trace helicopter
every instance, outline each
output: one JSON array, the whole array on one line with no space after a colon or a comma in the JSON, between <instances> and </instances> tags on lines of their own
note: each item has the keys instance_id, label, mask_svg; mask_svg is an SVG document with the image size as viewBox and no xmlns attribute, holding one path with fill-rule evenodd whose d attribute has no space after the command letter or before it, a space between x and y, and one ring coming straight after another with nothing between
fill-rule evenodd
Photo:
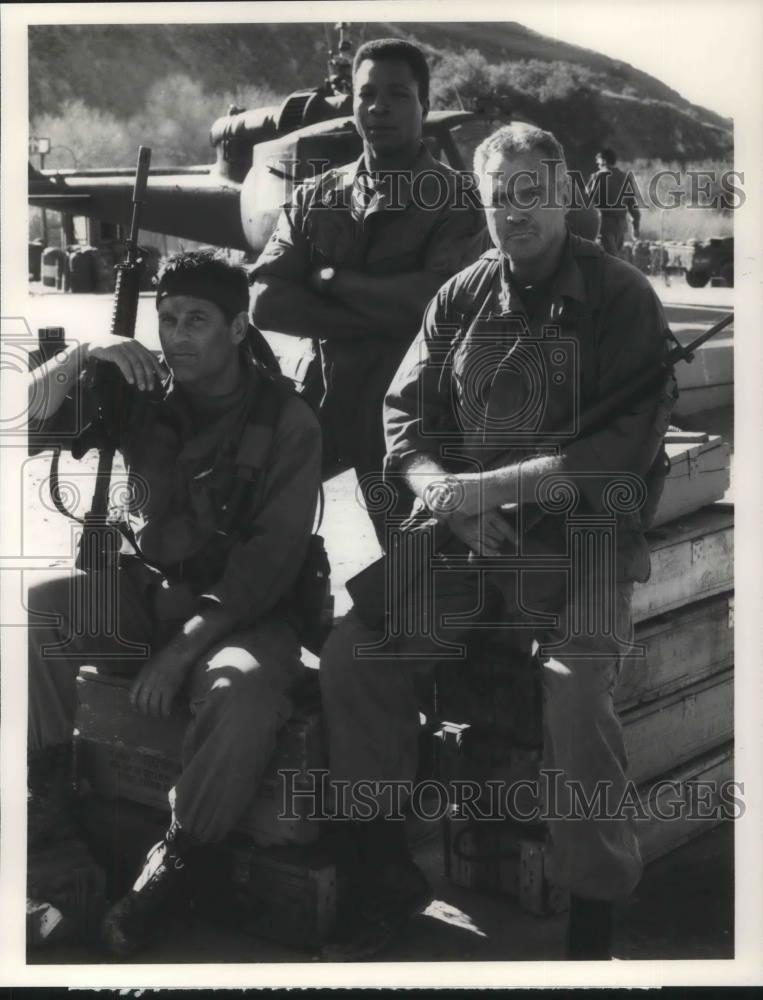
<instances>
[{"instance_id":1,"label":"helicopter","mask_svg":"<svg viewBox=\"0 0 763 1000\"><path fill-rule=\"evenodd\" d=\"M293 187L323 171L359 158L363 145L352 118L352 44L347 34L348 22L337 22L337 47L329 53L327 78L321 86L293 92L278 106L245 109L233 106L211 126L210 142L215 151L214 164L151 169L141 225L141 229L258 255L275 227L281 205L289 199ZM29 204L69 216L85 216L127 227L130 220L134 168L37 170L29 163ZM484 109L431 111L425 119L423 137L432 154L458 170L469 170L474 146L507 120L488 100ZM576 233L594 238L598 224L595 211L578 209L570 220Z\"/></svg>"}]
</instances>

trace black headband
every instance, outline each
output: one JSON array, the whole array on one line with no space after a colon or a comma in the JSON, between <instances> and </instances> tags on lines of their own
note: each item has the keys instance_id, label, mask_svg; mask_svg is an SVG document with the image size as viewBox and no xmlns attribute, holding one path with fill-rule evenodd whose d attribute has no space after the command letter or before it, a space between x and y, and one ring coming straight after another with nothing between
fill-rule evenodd
<instances>
[{"instance_id":1,"label":"black headband","mask_svg":"<svg viewBox=\"0 0 763 1000\"><path fill-rule=\"evenodd\" d=\"M235 280L215 274L201 274L188 272L171 272L163 274L156 289L156 308L165 299L172 296L189 296L204 299L215 304L227 315L248 312L248 285L242 286L237 274L231 275Z\"/></svg>"}]
</instances>

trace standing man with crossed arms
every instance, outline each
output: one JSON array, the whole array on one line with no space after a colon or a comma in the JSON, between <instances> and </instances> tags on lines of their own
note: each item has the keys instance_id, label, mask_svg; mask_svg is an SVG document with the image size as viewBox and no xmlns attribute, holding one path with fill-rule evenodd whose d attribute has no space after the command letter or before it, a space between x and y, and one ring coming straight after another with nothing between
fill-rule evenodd
<instances>
[{"instance_id":1,"label":"standing man with crossed arms","mask_svg":"<svg viewBox=\"0 0 763 1000\"><path fill-rule=\"evenodd\" d=\"M368 42L358 49L353 63L354 119L364 147L359 161L331 170L296 189L252 272L251 317L260 329L319 341L323 379L311 401L319 403L324 442L324 478L345 467L354 467L380 542L384 542L384 513L373 513L373 485L379 481L385 451L382 418L383 396L420 324L425 306L443 282L480 254L485 217L466 177L433 158L422 141L422 127L429 108L429 68L419 47L395 38Z\"/></svg>"}]
</instances>

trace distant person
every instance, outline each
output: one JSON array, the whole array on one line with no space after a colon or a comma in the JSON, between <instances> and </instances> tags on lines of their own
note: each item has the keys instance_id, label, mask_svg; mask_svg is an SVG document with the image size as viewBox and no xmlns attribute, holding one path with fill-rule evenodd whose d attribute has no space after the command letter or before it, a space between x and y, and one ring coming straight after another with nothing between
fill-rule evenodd
<instances>
[{"instance_id":1,"label":"distant person","mask_svg":"<svg viewBox=\"0 0 763 1000\"><path fill-rule=\"evenodd\" d=\"M600 228L597 240L604 250L616 256L621 256L627 229L626 214L630 213L632 221L633 238L638 240L640 228L640 212L636 202L636 197L627 181L627 175L616 166L617 156L613 149L605 147L596 154L597 169L589 179L586 190L600 214Z\"/></svg>"},{"instance_id":2,"label":"distant person","mask_svg":"<svg viewBox=\"0 0 763 1000\"><path fill-rule=\"evenodd\" d=\"M385 451L382 417L383 396L419 327L426 307L443 282L474 260L484 248L485 217L475 193L469 192L466 176L433 158L423 141L422 131L429 107L429 67L420 48L399 38L365 42L357 51L353 65L353 109L355 124L364 145L359 161L331 169L295 190L254 268L251 307L252 322L261 329L311 339L319 345L323 375L305 393L319 406L324 442L324 478L343 468L354 467L380 543L384 541L385 512L373 512L374 487L379 483Z\"/></svg>"}]
</instances>

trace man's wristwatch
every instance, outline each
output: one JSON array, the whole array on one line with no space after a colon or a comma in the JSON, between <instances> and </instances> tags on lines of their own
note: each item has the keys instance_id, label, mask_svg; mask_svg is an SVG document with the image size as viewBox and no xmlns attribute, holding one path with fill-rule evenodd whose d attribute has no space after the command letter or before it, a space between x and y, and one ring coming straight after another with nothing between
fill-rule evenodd
<instances>
[{"instance_id":1,"label":"man's wristwatch","mask_svg":"<svg viewBox=\"0 0 763 1000\"><path fill-rule=\"evenodd\" d=\"M456 476L446 474L430 483L424 491L422 499L425 505L434 516L446 521L451 515L457 511L463 498L464 488Z\"/></svg>"}]
</instances>

